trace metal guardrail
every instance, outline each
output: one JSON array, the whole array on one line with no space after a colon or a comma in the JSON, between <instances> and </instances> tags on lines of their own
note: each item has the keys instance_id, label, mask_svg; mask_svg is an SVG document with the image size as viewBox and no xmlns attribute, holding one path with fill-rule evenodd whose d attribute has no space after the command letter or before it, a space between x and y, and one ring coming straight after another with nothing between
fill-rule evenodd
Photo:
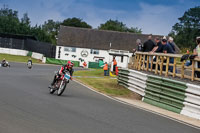
<instances>
[{"instance_id":1,"label":"metal guardrail","mask_svg":"<svg viewBox=\"0 0 200 133\"><path fill-rule=\"evenodd\" d=\"M133 71L135 70L125 69L119 69L118 77L118 81L119 85L121 85L138 94L142 96L146 95L145 94L146 82L147 78L147 74L142 74L144 73Z\"/></svg>"},{"instance_id":2,"label":"metal guardrail","mask_svg":"<svg viewBox=\"0 0 200 133\"><path fill-rule=\"evenodd\" d=\"M145 102L171 111L198 119L200 119L200 86L179 81L161 77L157 76L149 75L135 70L127 69L120 68L119 70L118 81L119 85L122 85L132 91L142 96L143 98L142 100Z\"/></svg>"}]
</instances>

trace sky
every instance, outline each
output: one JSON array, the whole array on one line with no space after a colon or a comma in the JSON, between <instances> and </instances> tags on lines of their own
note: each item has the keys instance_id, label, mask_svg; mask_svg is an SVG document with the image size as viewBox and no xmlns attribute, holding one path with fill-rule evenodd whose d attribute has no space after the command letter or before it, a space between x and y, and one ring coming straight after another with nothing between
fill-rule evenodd
<instances>
[{"instance_id":1,"label":"sky","mask_svg":"<svg viewBox=\"0 0 200 133\"><path fill-rule=\"evenodd\" d=\"M1 8L5 5L14 10L18 11L20 19L24 13L28 13L28 15L31 21L31 25L42 24L47 20L52 19L55 21L62 21L65 19L75 17L80 18L86 22L94 28L96 28L101 24L105 23L108 19L117 20L124 23L128 27L137 27L142 29L142 34L167 35L171 31L174 24L178 22L178 18L183 16L184 12L196 6L200 6L200 0L0 0L0 6Z\"/></svg>"}]
</instances>

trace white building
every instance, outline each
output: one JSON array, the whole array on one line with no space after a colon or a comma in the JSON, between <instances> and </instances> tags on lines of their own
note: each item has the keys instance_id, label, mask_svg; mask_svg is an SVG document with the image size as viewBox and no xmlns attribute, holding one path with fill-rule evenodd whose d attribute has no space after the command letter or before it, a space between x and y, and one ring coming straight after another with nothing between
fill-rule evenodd
<instances>
[{"instance_id":1,"label":"white building","mask_svg":"<svg viewBox=\"0 0 200 133\"><path fill-rule=\"evenodd\" d=\"M79 61L81 66L85 60L89 65L89 62L98 62L99 60L103 60L104 62L111 63L113 59L114 55L117 62L117 66L122 67L128 67L129 59L132 55L134 53L131 53L132 49L137 47L136 46L136 39L140 39L143 40L147 39L148 35L140 34L126 33L111 31L98 30L83 28L78 28L65 26L61 26L59 32L57 41L56 52L56 59Z\"/></svg>"},{"instance_id":2,"label":"white building","mask_svg":"<svg viewBox=\"0 0 200 133\"><path fill-rule=\"evenodd\" d=\"M61 46L57 46L56 49L56 59L69 60L75 61L79 61L80 62L80 66L84 66L83 65L84 60L88 65L90 61L91 62L98 62L99 60L103 60L103 61L108 63L111 64L113 59L113 56L115 56L115 58L118 64L117 65L117 66L122 67L128 67L129 59L130 56L132 56L132 53L129 53L129 51L119 50L112 50L114 49L107 50L103 50L93 49L83 48L69 47Z\"/></svg>"}]
</instances>

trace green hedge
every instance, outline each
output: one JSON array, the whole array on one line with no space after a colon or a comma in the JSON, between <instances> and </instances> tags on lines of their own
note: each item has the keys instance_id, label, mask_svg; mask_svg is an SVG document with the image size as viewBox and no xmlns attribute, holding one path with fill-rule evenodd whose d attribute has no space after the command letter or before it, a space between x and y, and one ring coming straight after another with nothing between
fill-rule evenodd
<instances>
[{"instance_id":1,"label":"green hedge","mask_svg":"<svg viewBox=\"0 0 200 133\"><path fill-rule=\"evenodd\" d=\"M53 64L62 65L66 64L69 60L61 60L53 58L46 58L46 63L49 64ZM79 61L71 61L73 62L75 67L79 67Z\"/></svg>"},{"instance_id":2,"label":"green hedge","mask_svg":"<svg viewBox=\"0 0 200 133\"><path fill-rule=\"evenodd\" d=\"M32 56L32 52L30 50L27 55L27 56L31 57Z\"/></svg>"}]
</instances>

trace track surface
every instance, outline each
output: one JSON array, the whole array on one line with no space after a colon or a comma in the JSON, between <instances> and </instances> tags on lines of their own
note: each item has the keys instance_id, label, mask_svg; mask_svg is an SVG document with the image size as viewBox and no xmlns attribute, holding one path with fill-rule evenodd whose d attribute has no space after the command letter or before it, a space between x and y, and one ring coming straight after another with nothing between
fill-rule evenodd
<instances>
[{"instance_id":1,"label":"track surface","mask_svg":"<svg viewBox=\"0 0 200 133\"><path fill-rule=\"evenodd\" d=\"M50 95L47 87L50 83L53 77L54 73L59 68L58 66L40 65L34 65L30 71L25 64L19 63L11 63L11 68L0 68L0 132L3 133L72 133L143 133L200 133L200 130L154 114L117 102L94 92L79 84L73 81L68 84L67 89L62 96Z\"/></svg>"}]
</instances>

